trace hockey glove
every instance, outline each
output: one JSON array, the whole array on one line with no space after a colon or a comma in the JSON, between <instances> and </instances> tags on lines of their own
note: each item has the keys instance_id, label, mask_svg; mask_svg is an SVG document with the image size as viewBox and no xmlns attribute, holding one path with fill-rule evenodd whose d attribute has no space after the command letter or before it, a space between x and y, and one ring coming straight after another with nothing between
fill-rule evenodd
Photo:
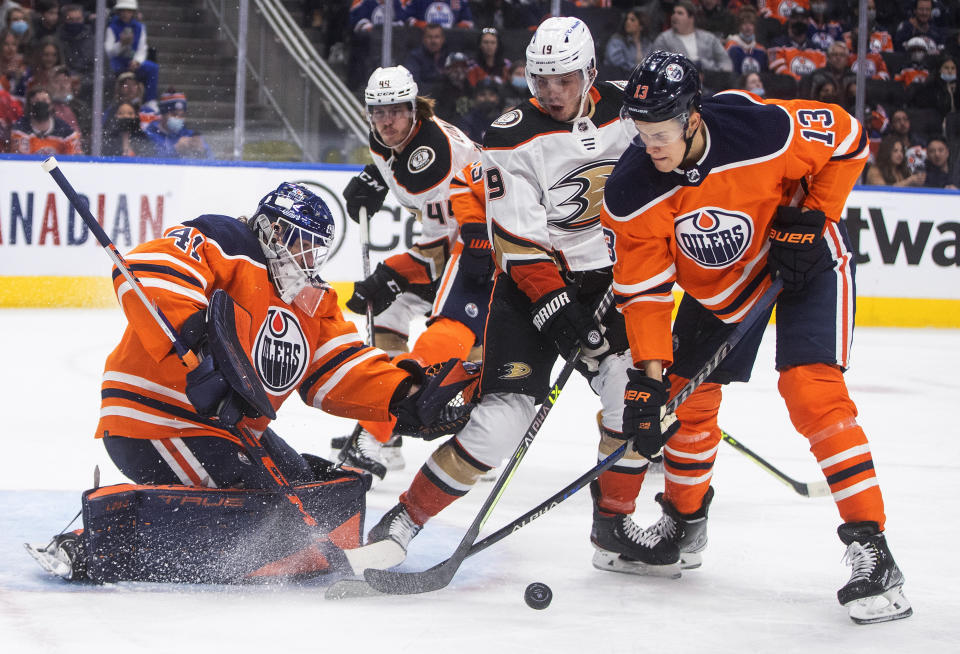
<instances>
[{"instance_id":1,"label":"hockey glove","mask_svg":"<svg viewBox=\"0 0 960 654\"><path fill-rule=\"evenodd\" d=\"M648 377L641 371L634 368L627 368L628 382L625 386L623 420L623 433L625 438L631 439L635 450L648 459L658 453L669 439L679 428L680 424L673 413L667 414L665 406L669 396L670 384L666 377L661 381Z\"/></svg>"},{"instance_id":2,"label":"hockey glove","mask_svg":"<svg viewBox=\"0 0 960 654\"><path fill-rule=\"evenodd\" d=\"M348 215L355 222L359 223L359 213L361 207L366 207L368 218L381 209L387 194L387 186L376 166L369 163L358 176L352 178L343 191Z\"/></svg>"},{"instance_id":3,"label":"hockey glove","mask_svg":"<svg viewBox=\"0 0 960 654\"><path fill-rule=\"evenodd\" d=\"M603 345L603 337L598 327L594 322L585 308L576 300L571 297L568 288L564 287L543 296L533 307L532 318L534 326L542 333L548 336L556 346L561 356L567 359L578 346L586 350L595 350Z\"/></svg>"},{"instance_id":4,"label":"hockey glove","mask_svg":"<svg viewBox=\"0 0 960 654\"><path fill-rule=\"evenodd\" d=\"M464 245L460 260L459 268L466 281L476 286L486 285L492 278L494 267L494 261L486 223L466 223L460 227L460 237Z\"/></svg>"},{"instance_id":5,"label":"hockey glove","mask_svg":"<svg viewBox=\"0 0 960 654\"><path fill-rule=\"evenodd\" d=\"M249 332L249 314L237 309L235 303L225 291L218 289L212 295L206 311L200 311L188 318L181 329L181 339L201 356L200 365L186 374L185 394L199 414L206 417L216 417L224 425L233 426L245 416L252 418L264 416L275 420L276 415L257 373L238 337L238 332Z\"/></svg>"},{"instance_id":6,"label":"hockey glove","mask_svg":"<svg viewBox=\"0 0 960 654\"><path fill-rule=\"evenodd\" d=\"M347 308L355 313L362 314L366 312L367 301L371 303L373 315L377 315L387 309L401 293L408 289L409 284L405 278L388 266L380 262L370 277L355 283L353 294L346 303Z\"/></svg>"},{"instance_id":7,"label":"hockey glove","mask_svg":"<svg viewBox=\"0 0 960 654\"><path fill-rule=\"evenodd\" d=\"M816 210L803 211L798 207L779 206L770 230L770 245L768 260L771 270L782 278L785 291L793 293L800 291L816 275L835 266L835 261L823 236L826 217L823 212Z\"/></svg>"},{"instance_id":8,"label":"hockey glove","mask_svg":"<svg viewBox=\"0 0 960 654\"><path fill-rule=\"evenodd\" d=\"M479 382L480 368L478 364L451 358L447 362L423 368L412 359L403 359L396 365L410 373L410 381L398 388L391 405L391 411L398 419L393 433L433 440L443 435L456 433L465 426L473 406L472 402ZM414 383L420 386L415 392L408 394L408 390Z\"/></svg>"}]
</instances>

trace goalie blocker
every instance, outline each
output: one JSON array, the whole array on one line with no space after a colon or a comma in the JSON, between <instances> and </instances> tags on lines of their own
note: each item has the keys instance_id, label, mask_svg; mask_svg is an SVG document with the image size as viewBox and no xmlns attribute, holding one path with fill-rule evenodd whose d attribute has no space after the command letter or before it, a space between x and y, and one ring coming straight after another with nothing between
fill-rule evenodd
<instances>
[{"instance_id":1,"label":"goalie blocker","mask_svg":"<svg viewBox=\"0 0 960 654\"><path fill-rule=\"evenodd\" d=\"M73 578L97 582L136 581L198 583L235 583L295 577L305 578L331 572L352 572L342 551L360 546L365 512L365 493L369 486L369 477L358 472L333 468L329 463L311 456L314 462L326 463L322 480L292 486L326 538L319 539L282 505L286 500L273 491L122 484L87 490L82 497L83 530L78 532L72 568Z\"/></svg>"}]
</instances>

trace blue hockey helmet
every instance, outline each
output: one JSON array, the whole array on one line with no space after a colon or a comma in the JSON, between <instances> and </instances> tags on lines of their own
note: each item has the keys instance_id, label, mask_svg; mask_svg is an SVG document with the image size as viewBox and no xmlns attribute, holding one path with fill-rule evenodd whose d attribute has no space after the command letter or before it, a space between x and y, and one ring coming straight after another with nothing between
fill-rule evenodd
<instances>
[{"instance_id":1,"label":"blue hockey helmet","mask_svg":"<svg viewBox=\"0 0 960 654\"><path fill-rule=\"evenodd\" d=\"M691 109L700 110L701 86L699 72L694 64L683 55L661 51L655 51L643 59L632 72L624 89L622 117L640 121L654 123L680 117L682 119Z\"/></svg>"},{"instance_id":2,"label":"blue hockey helmet","mask_svg":"<svg viewBox=\"0 0 960 654\"><path fill-rule=\"evenodd\" d=\"M300 293L308 288L325 289L326 285L319 275L319 270L327 258L335 236L335 225L331 212L322 199L303 186L285 181L261 199L252 224L267 260L272 280L282 300L288 304L298 300L298 304L312 314L322 295ZM307 295L311 295L310 302L304 302Z\"/></svg>"}]
</instances>

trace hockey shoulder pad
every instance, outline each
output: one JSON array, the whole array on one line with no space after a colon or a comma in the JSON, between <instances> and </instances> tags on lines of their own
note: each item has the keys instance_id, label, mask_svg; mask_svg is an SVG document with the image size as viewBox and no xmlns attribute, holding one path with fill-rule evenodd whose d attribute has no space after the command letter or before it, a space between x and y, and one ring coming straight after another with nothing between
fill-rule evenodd
<instances>
[{"instance_id":1,"label":"hockey shoulder pad","mask_svg":"<svg viewBox=\"0 0 960 654\"><path fill-rule=\"evenodd\" d=\"M431 440L447 434L454 434L464 427L469 419L480 378L480 365L452 357L446 362L423 368L411 359L402 360L397 365L410 373L414 383L420 383L420 389L396 402L392 408L398 420L393 433Z\"/></svg>"},{"instance_id":2,"label":"hockey shoulder pad","mask_svg":"<svg viewBox=\"0 0 960 654\"><path fill-rule=\"evenodd\" d=\"M252 320L249 312L237 305L227 292L217 288L212 295L206 312L202 332L198 337L196 320L188 319L184 332L190 332L188 338L201 353L201 365L188 373L186 394L201 415L218 415L223 422L233 425L244 415L252 418L265 416L272 420L276 418L276 414L251 361L241 339L249 340Z\"/></svg>"}]
</instances>

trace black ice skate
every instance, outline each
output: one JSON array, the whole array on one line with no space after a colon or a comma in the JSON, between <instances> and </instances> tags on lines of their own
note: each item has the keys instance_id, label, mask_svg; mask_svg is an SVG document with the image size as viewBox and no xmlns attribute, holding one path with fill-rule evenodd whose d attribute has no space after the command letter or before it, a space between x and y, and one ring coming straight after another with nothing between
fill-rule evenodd
<instances>
[{"instance_id":1,"label":"black ice skate","mask_svg":"<svg viewBox=\"0 0 960 654\"><path fill-rule=\"evenodd\" d=\"M641 575L677 578L681 574L679 561L680 555L677 545L668 539L651 537L626 514L608 514L599 509L598 502L600 494L598 481L594 480L589 487L593 498L593 520L591 532L591 541L596 549L593 559L593 566L598 569Z\"/></svg>"},{"instance_id":2,"label":"black ice skate","mask_svg":"<svg viewBox=\"0 0 960 654\"><path fill-rule=\"evenodd\" d=\"M374 436L362 428L358 424L341 448L336 457L340 464L366 471L381 481L386 476L387 468L381 453L383 446ZM337 438L331 441L332 447Z\"/></svg>"},{"instance_id":3,"label":"black ice skate","mask_svg":"<svg viewBox=\"0 0 960 654\"><path fill-rule=\"evenodd\" d=\"M380 454L384 465L387 471L398 471L405 469L405 461L402 451L403 440L401 435L393 435L387 442L382 444ZM344 435L331 438L331 459L336 460L340 460L340 452L350 440L352 435Z\"/></svg>"},{"instance_id":4,"label":"black ice skate","mask_svg":"<svg viewBox=\"0 0 960 654\"><path fill-rule=\"evenodd\" d=\"M702 563L702 552L707 546L707 516L710 504L714 496L714 491L711 485L707 490L700 509L692 514L682 514L659 492L654 499L660 504L663 510L663 514L659 521L644 531L654 536L667 539L674 543L679 548L681 558L680 565L681 569L692 569L700 567Z\"/></svg>"},{"instance_id":5,"label":"black ice skate","mask_svg":"<svg viewBox=\"0 0 960 654\"><path fill-rule=\"evenodd\" d=\"M82 530L56 535L51 542L46 545L33 545L25 543L25 547L32 557L47 571L69 581L84 581L89 579L83 554L83 545Z\"/></svg>"},{"instance_id":6,"label":"black ice skate","mask_svg":"<svg viewBox=\"0 0 960 654\"><path fill-rule=\"evenodd\" d=\"M848 608L851 620L859 624L868 624L906 618L913 614L912 607L902 591L904 579L890 552L884 536L875 521L843 523L838 529L838 535L847 548L843 561L852 567L851 579L837 592L839 602Z\"/></svg>"}]
</instances>

